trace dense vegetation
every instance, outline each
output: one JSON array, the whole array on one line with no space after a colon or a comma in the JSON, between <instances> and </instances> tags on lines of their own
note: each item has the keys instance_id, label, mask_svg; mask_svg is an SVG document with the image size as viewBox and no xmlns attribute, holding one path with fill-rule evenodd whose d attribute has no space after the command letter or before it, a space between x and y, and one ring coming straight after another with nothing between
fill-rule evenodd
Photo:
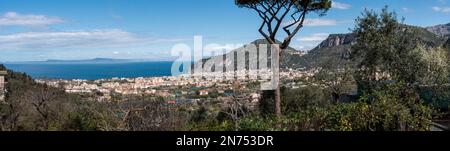
<instances>
[{"instance_id":1,"label":"dense vegetation","mask_svg":"<svg viewBox=\"0 0 450 151\"><path fill-rule=\"evenodd\" d=\"M429 42L435 36L424 37L418 35L423 35L425 31L405 25L398 21L396 14L385 8L379 13L372 11L364 11L363 16L356 19L356 25L353 31L356 43L350 46L340 46L345 51L349 51L349 57L343 57L336 55L321 58L326 60L320 61L320 70L313 80L305 80L308 85L298 89L282 89L283 106L282 107L284 115L280 118L270 114L273 108L270 92L264 95L266 100L261 100L259 112L244 114L238 119L231 122L237 123L233 125L228 121L216 122L204 125L201 129L222 128L226 126L233 126L224 129L249 130L258 130L263 131L270 130L331 131L404 131L429 130L432 120L447 112L449 107L448 83L448 65L447 50L440 48L440 44Z\"/></svg>"},{"instance_id":2,"label":"dense vegetation","mask_svg":"<svg viewBox=\"0 0 450 151\"><path fill-rule=\"evenodd\" d=\"M9 71L7 77L7 82L6 89L8 92L6 97L6 101L0 103L0 130L7 131L28 130L37 130L41 131L52 130L114 130L118 125L114 122L116 117L109 110L105 104L90 102L82 98L82 96L69 94L65 93L63 89L51 87L37 83L24 73L20 73ZM0 66L0 70L5 70L4 66Z\"/></svg>"},{"instance_id":3,"label":"dense vegetation","mask_svg":"<svg viewBox=\"0 0 450 151\"><path fill-rule=\"evenodd\" d=\"M448 111L450 104L450 88L448 84L448 51L434 43L428 43L415 28L407 27L397 20L396 14L385 9L378 13L371 11L365 11L362 16L356 19L356 24L353 33L356 44L338 47L348 55L344 57L336 53L312 64L319 65L317 74L311 79L296 79L305 85L297 89L281 88L282 108L283 116L274 116L273 91L264 92L257 111L248 109L244 99L236 97L226 109L216 107L217 102L202 103L198 106L186 105L169 105L164 102L164 98L144 95L135 96L114 94L111 101L103 103L91 100L93 94L78 95L65 93L63 89L52 87L37 83L26 74L9 71L7 77L7 92L6 100L0 103L0 131L33 130L41 131L54 130L67 130L80 131L99 130L108 131L115 130L148 131L191 130L196 131L209 130L274 131L396 131L429 130L432 121ZM235 88L235 94L246 90ZM297 58L286 58L291 61ZM1 65L0 70L6 70Z\"/></svg>"}]
</instances>

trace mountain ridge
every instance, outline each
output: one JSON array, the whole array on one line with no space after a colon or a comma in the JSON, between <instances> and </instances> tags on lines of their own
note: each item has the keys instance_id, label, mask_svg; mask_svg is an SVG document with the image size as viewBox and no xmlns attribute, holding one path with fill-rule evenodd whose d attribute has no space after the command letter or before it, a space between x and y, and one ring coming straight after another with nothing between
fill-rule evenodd
<instances>
[{"instance_id":1,"label":"mountain ridge","mask_svg":"<svg viewBox=\"0 0 450 151\"><path fill-rule=\"evenodd\" d=\"M154 61L142 59L123 59L105 58L92 58L94 59L90 59L70 60L64 60L54 59L50 59L43 61L29 61L9 62L2 62L5 64L105 64L122 63L149 62L164 62L162 61Z\"/></svg>"},{"instance_id":2,"label":"mountain ridge","mask_svg":"<svg viewBox=\"0 0 450 151\"><path fill-rule=\"evenodd\" d=\"M317 46L304 55L293 55L292 51L293 52L301 52L290 47L282 52L281 68L303 69L317 67L330 60L332 60L334 65L339 65L350 58L351 51L351 47L356 41L356 36L352 33L342 33L340 34L331 34ZM443 46L449 48L450 46L450 39L447 37L442 37L437 33L431 32L429 28L425 27L421 27L409 25L403 25L408 29L409 29L416 34L418 39L424 44L428 46L434 47L438 47ZM258 39L250 44L267 44L268 42L264 39ZM235 49L237 50L230 51L230 53L240 51L242 51L242 48ZM205 58L203 63L212 58ZM256 55L255 57L249 59L256 59Z\"/></svg>"},{"instance_id":3,"label":"mountain ridge","mask_svg":"<svg viewBox=\"0 0 450 151\"><path fill-rule=\"evenodd\" d=\"M450 35L450 23L446 24L442 24L428 27L425 28L429 31L439 36L444 37L449 37Z\"/></svg>"}]
</instances>

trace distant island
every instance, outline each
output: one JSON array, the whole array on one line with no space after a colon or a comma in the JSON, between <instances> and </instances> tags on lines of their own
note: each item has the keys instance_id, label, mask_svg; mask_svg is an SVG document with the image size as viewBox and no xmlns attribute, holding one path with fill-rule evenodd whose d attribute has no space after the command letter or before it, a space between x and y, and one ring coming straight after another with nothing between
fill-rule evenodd
<instances>
[{"instance_id":1,"label":"distant island","mask_svg":"<svg viewBox=\"0 0 450 151\"><path fill-rule=\"evenodd\" d=\"M12 62L8 62L5 64L105 64L120 63L124 63L143 62L166 62L164 61L156 61L141 59L123 59L103 58L94 58L92 59L72 60L65 60L51 59L44 61L30 61Z\"/></svg>"}]
</instances>

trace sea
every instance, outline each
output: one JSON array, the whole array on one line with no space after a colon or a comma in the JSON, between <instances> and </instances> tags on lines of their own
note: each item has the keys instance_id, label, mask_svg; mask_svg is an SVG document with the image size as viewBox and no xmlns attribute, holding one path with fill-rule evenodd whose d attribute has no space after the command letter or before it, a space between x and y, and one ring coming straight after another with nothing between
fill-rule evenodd
<instances>
[{"instance_id":1,"label":"sea","mask_svg":"<svg viewBox=\"0 0 450 151\"><path fill-rule=\"evenodd\" d=\"M122 63L54 63L13 63L9 64L7 63L3 64L8 68L16 72L22 72L26 73L32 77L36 79L78 79L91 80L116 78L126 78L149 77L154 77L171 76L171 72L172 62L126 62Z\"/></svg>"}]
</instances>

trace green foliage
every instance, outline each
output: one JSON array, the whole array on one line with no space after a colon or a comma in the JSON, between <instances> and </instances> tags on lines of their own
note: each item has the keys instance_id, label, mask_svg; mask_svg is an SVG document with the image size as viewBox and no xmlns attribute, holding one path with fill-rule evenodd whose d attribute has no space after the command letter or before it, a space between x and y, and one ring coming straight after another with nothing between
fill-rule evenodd
<instances>
[{"instance_id":1,"label":"green foliage","mask_svg":"<svg viewBox=\"0 0 450 151\"><path fill-rule=\"evenodd\" d=\"M332 1L328 0L307 0L309 1L303 0L235 0L236 5L240 7L254 8L257 5L263 5L272 6L272 7L277 4L283 6L281 7L285 7L292 4L300 12L304 10L313 11L318 13L322 15L323 14L327 12L331 7L332 3Z\"/></svg>"},{"instance_id":2,"label":"green foliage","mask_svg":"<svg viewBox=\"0 0 450 151\"><path fill-rule=\"evenodd\" d=\"M424 75L420 78L420 83L423 84L440 84L446 82L448 82L449 70L448 60L447 55L448 57L448 52L442 48L427 49L423 47L418 47L416 50L420 53L422 57L420 58L419 62L422 62L422 67L420 71L419 72Z\"/></svg>"},{"instance_id":3,"label":"green foliage","mask_svg":"<svg viewBox=\"0 0 450 151\"><path fill-rule=\"evenodd\" d=\"M423 43L415 37L419 37L413 28L409 28L398 22L395 12L389 12L386 6L379 15L375 12L366 10L363 15L356 20L357 25L353 31L356 35L357 43L352 47L353 53L353 57L360 62L356 76L361 91L369 89L381 81L392 80L396 82L404 82L408 85L423 84L431 84L442 83L448 76L447 53L440 48L432 48Z\"/></svg>"},{"instance_id":4,"label":"green foliage","mask_svg":"<svg viewBox=\"0 0 450 151\"><path fill-rule=\"evenodd\" d=\"M449 111L448 108L450 105L450 86L434 85L432 86L426 86L420 87L419 86L418 91L420 95L420 99L421 97L425 103L429 104L435 108L440 110L443 111Z\"/></svg>"},{"instance_id":5,"label":"green foliage","mask_svg":"<svg viewBox=\"0 0 450 151\"><path fill-rule=\"evenodd\" d=\"M5 131L12 130L38 130L42 131L53 130L69 130L73 131L82 130L113 130L118 128L117 122L118 120L108 107L107 105L101 103L88 101L77 95L67 94L61 89L51 87L37 83L26 74L9 71L6 77L7 83L6 88L8 92L4 103L0 104L0 128Z\"/></svg>"},{"instance_id":6,"label":"green foliage","mask_svg":"<svg viewBox=\"0 0 450 151\"><path fill-rule=\"evenodd\" d=\"M155 130L224 131L397 131L422 131L429 130L431 121L436 114L435 108L443 110L450 108L450 87L441 84L448 81L448 53L442 48L436 48L438 39L425 30L403 25L399 22L394 12L389 12L386 7L379 13L372 11L365 11L362 17L357 18L354 32L350 37L355 36L357 43L351 46L353 62L348 62L344 56L350 53L349 45L318 49L310 53L311 60L305 59L310 66L322 65L313 81L301 81L309 85L296 89L282 89L282 107L284 116L275 116L271 114L274 109L273 92L264 91L259 106L260 111L248 114L249 110L245 109L245 113L228 115L229 108L220 110L204 103L200 108L189 106L179 107L168 105L164 102L165 98L148 95L129 95L112 94L112 103L102 103L89 101L91 94L79 95L66 94L64 90L36 83L28 75L10 71L6 80L8 80L6 102L0 105L0 130L68 130L72 131L121 130L150 131ZM238 6L254 9L263 5L281 4L278 7L294 2L295 8L300 12L306 9L323 15L331 6L331 1L325 0L300 1L288 0L279 1L271 0L235 0ZM285 62L300 64L307 64L292 56L286 58ZM207 100L220 96L216 91L207 96L191 96ZM355 80L358 84L359 96L349 95L355 88ZM352 97L345 102L340 101L343 94ZM247 88L257 89L258 83L250 83ZM267 26L273 23L263 23ZM283 42L289 44L290 40ZM0 70L5 68L0 65ZM337 59L332 57L342 57Z\"/></svg>"},{"instance_id":7,"label":"green foliage","mask_svg":"<svg viewBox=\"0 0 450 151\"><path fill-rule=\"evenodd\" d=\"M326 105L318 103L311 103L310 100L319 99L314 97L299 97L295 102L302 105L292 105L284 112L285 116L278 118L271 116L262 117L258 115L248 116L240 121L240 130L250 131L254 130L259 131L347 131L417 131L428 130L433 116L436 112L430 107L417 100L414 95L404 94L403 85L399 84L381 86L370 93L363 94L358 101L349 103L342 103L334 105L330 104ZM296 93L283 93L286 95L291 95ZM288 103L294 100L289 100ZM299 93L300 90L295 92Z\"/></svg>"},{"instance_id":8,"label":"green foliage","mask_svg":"<svg viewBox=\"0 0 450 151\"><path fill-rule=\"evenodd\" d=\"M274 98L274 92L272 91L263 91L262 93L262 97L259 101L258 107L259 111L262 115L265 115L273 113L275 106L273 98Z\"/></svg>"},{"instance_id":9,"label":"green foliage","mask_svg":"<svg viewBox=\"0 0 450 151\"><path fill-rule=\"evenodd\" d=\"M370 109L372 113L372 118L367 118L370 122L367 128L371 130L428 130L434 112L431 107L423 105L422 101L430 104L435 107L441 108L445 108L449 102L446 98L447 91L442 84L448 81L448 54L441 48L436 48L425 40L418 40L418 30L413 30L416 28L408 28L397 21L396 14L388 11L386 7L380 14L370 11L366 11L361 18L357 18L357 24L354 30L357 38L357 43L352 47L353 51L353 56L360 61L357 72L355 76L358 82L358 89L361 94L366 93L360 97L362 101L370 103Z\"/></svg>"},{"instance_id":10,"label":"green foliage","mask_svg":"<svg viewBox=\"0 0 450 151\"><path fill-rule=\"evenodd\" d=\"M318 73L315 74L314 78L314 82L325 88L325 89L332 97L333 101L337 103L341 102L346 100L342 100L341 96L345 94L350 94L356 90L356 83L353 77L354 71L354 69L353 69L348 61L344 62L343 63L338 65L334 65L332 60L330 60L330 61L321 66L318 72Z\"/></svg>"},{"instance_id":11,"label":"green foliage","mask_svg":"<svg viewBox=\"0 0 450 151\"><path fill-rule=\"evenodd\" d=\"M387 7L382 10L383 11L379 14L373 11L365 10L362 17L358 17L356 20L356 26L353 31L356 36L356 44L352 46L352 58L359 63L355 78L358 82L360 91L367 88L370 89L377 82L389 79L390 75L396 77L395 73L401 73L395 71L401 61L397 60L404 57L399 53L404 53L413 48L413 42L407 32L400 32L404 29L398 21L397 16L395 12L389 12Z\"/></svg>"},{"instance_id":12,"label":"green foliage","mask_svg":"<svg viewBox=\"0 0 450 151\"><path fill-rule=\"evenodd\" d=\"M233 131L234 129L233 125L234 126L232 121L227 120L221 121L214 119L206 119L208 120L197 122L191 122L187 124L184 128L184 130L189 131Z\"/></svg>"},{"instance_id":13,"label":"green foliage","mask_svg":"<svg viewBox=\"0 0 450 151\"><path fill-rule=\"evenodd\" d=\"M419 99L418 101L414 94L405 94L404 90L402 85L396 84L398 85L388 85L388 87L382 88L377 90L371 94L367 94L361 97L361 100L367 102L371 103L371 110L375 116L371 120L369 117L369 120L374 122L370 128L376 130L429 130L429 126L431 123L432 116L435 112L431 107L424 105Z\"/></svg>"},{"instance_id":14,"label":"green foliage","mask_svg":"<svg viewBox=\"0 0 450 151\"><path fill-rule=\"evenodd\" d=\"M445 45L445 49L446 47L450 52L450 35L448 35L449 39L447 41Z\"/></svg>"},{"instance_id":15,"label":"green foliage","mask_svg":"<svg viewBox=\"0 0 450 151\"><path fill-rule=\"evenodd\" d=\"M241 131L267 131L272 129L274 125L273 120L276 120L276 118L271 119L265 118L263 118L259 116L252 116L254 117L249 117L245 118L240 121L239 126Z\"/></svg>"},{"instance_id":16,"label":"green foliage","mask_svg":"<svg viewBox=\"0 0 450 151\"><path fill-rule=\"evenodd\" d=\"M91 102L78 102L75 112L67 113L66 117L67 119L59 121L58 123L63 123L56 129L63 130L68 130L89 131L107 131L116 130L120 129L119 118L115 114L115 113L110 110L110 107L103 103ZM61 112L64 113L66 112Z\"/></svg>"},{"instance_id":17,"label":"green foliage","mask_svg":"<svg viewBox=\"0 0 450 151\"><path fill-rule=\"evenodd\" d=\"M203 121L208 119L209 112L208 111L203 105L202 107L199 108L201 109L196 110L194 114L192 115L191 120L195 122L198 122Z\"/></svg>"},{"instance_id":18,"label":"green foliage","mask_svg":"<svg viewBox=\"0 0 450 151\"><path fill-rule=\"evenodd\" d=\"M310 86L304 87L297 89L288 90L284 88L282 93L283 99L282 105L283 111L283 113L287 113L301 111L301 110L310 106L327 106L331 104L331 97L325 93L323 89L318 86L314 86Z\"/></svg>"}]
</instances>

